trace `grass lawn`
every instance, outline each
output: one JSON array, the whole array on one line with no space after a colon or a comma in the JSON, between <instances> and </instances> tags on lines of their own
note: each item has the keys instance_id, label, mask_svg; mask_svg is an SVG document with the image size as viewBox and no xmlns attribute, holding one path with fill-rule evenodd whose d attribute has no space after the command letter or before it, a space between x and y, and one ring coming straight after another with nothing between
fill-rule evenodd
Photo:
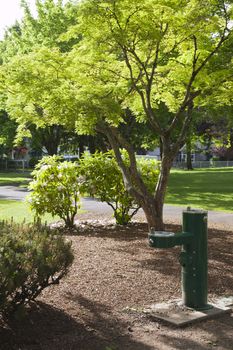
<instances>
[{"instance_id":1,"label":"grass lawn","mask_svg":"<svg viewBox=\"0 0 233 350\"><path fill-rule=\"evenodd\" d=\"M32 222L33 220L33 214L30 210L26 202L17 200L7 200L1 199L0 202L0 220L9 220L13 217L14 221L20 223L25 219L26 222ZM47 221L49 223L53 222L58 221L58 217L53 218L51 215L47 214L43 216L42 220L43 222Z\"/></svg>"},{"instance_id":2,"label":"grass lawn","mask_svg":"<svg viewBox=\"0 0 233 350\"><path fill-rule=\"evenodd\" d=\"M30 180L31 178L30 172L28 171L23 172L0 172L0 186L8 186L6 185L13 186L26 186Z\"/></svg>"},{"instance_id":3,"label":"grass lawn","mask_svg":"<svg viewBox=\"0 0 233 350\"><path fill-rule=\"evenodd\" d=\"M188 206L210 210L221 210L231 212L233 212L233 168L211 168L209 169L196 169L192 171L182 170L172 170L170 177L168 189L165 202L168 204Z\"/></svg>"}]
</instances>

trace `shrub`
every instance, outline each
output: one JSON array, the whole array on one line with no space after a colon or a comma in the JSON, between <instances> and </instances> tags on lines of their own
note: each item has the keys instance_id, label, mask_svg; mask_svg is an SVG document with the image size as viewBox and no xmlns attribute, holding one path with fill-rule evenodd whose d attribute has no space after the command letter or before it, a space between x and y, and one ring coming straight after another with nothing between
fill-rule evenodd
<instances>
[{"instance_id":1,"label":"shrub","mask_svg":"<svg viewBox=\"0 0 233 350\"><path fill-rule=\"evenodd\" d=\"M136 214L140 207L140 205L129 194L126 190L123 181L122 175L112 151L104 153L98 152L92 155L86 154L80 160L79 167L80 165L80 173L83 177L82 186L82 192L86 192L106 203L112 207L117 224L125 225L129 223L132 217ZM150 191L154 191L152 189L158 177L158 163L139 159L138 164L141 174L147 185ZM127 164L127 158L125 160Z\"/></svg>"},{"instance_id":2,"label":"shrub","mask_svg":"<svg viewBox=\"0 0 233 350\"><path fill-rule=\"evenodd\" d=\"M43 228L37 225L17 225L13 223L6 223L2 222L0 225L0 312L5 316L18 310L20 306L23 306L37 297L43 289L53 284L57 284L66 273L73 260L73 255L71 249L71 243L65 241L63 237L56 232L52 232L47 227Z\"/></svg>"},{"instance_id":3,"label":"shrub","mask_svg":"<svg viewBox=\"0 0 233 350\"><path fill-rule=\"evenodd\" d=\"M137 166L139 170L139 172L146 186L150 193L154 193L160 170L160 164L157 160L145 158L144 157L140 157L138 158L137 159Z\"/></svg>"},{"instance_id":4,"label":"shrub","mask_svg":"<svg viewBox=\"0 0 233 350\"><path fill-rule=\"evenodd\" d=\"M60 162L60 158L56 156L45 157L37 164L35 169L32 173L34 180L30 183L29 187L32 191L28 198L31 209L35 211L37 217L39 217L47 212L64 220L66 227L70 228L74 226L74 219L79 207L80 196L79 191L78 168L76 163L68 162Z\"/></svg>"}]
</instances>

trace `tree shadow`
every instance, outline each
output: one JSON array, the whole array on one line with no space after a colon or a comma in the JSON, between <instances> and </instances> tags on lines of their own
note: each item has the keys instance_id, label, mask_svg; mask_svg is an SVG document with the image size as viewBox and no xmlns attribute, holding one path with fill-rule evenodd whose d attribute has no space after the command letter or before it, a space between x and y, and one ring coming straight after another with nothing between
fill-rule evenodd
<instances>
[{"instance_id":1,"label":"tree shadow","mask_svg":"<svg viewBox=\"0 0 233 350\"><path fill-rule=\"evenodd\" d=\"M126 349L139 350L153 350L151 347L132 339L131 335L128 330L128 324L114 317L109 309L105 306L91 301L80 295L75 296L67 292L67 298L71 298L75 300L84 311L76 316L75 318L65 312L50 305L40 302L31 307L26 318L19 320L10 320L7 325L2 323L0 327L0 337L1 341L0 346L0 350L83 350L103 350L107 349L118 350Z\"/></svg>"},{"instance_id":2,"label":"tree shadow","mask_svg":"<svg viewBox=\"0 0 233 350\"><path fill-rule=\"evenodd\" d=\"M108 249L124 254L126 254L134 258L135 264L139 267L168 276L178 276L179 280L181 267L179 263L179 254L182 247L176 247L168 249L160 249L150 248L148 244L147 228L147 224L134 222L126 227L110 225L104 226L98 226L96 229L94 225L78 235L99 238L106 238L120 242L125 242L128 244L118 244ZM208 238L209 252L209 289L211 293L220 295L224 292L228 294L232 293L233 283L233 252L232 248L233 242L233 236L231 232L217 229L210 229ZM167 231L177 232L181 231L181 227L178 225L169 224L165 226ZM142 259L138 257L141 250L145 250L147 258Z\"/></svg>"}]
</instances>

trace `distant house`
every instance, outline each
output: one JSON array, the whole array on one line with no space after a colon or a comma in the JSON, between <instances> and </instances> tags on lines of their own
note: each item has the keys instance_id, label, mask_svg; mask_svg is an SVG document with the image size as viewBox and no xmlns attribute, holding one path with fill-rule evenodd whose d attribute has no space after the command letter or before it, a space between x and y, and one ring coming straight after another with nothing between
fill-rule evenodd
<instances>
[{"instance_id":1,"label":"distant house","mask_svg":"<svg viewBox=\"0 0 233 350\"><path fill-rule=\"evenodd\" d=\"M203 145L197 142L195 148L196 149L192 152L191 157L193 162L198 161L207 161L213 156L213 154L211 154L211 157L207 153ZM180 150L178 154L177 155L175 162L186 162L187 158L186 146L184 145ZM158 146L156 149L152 151L148 151L146 155L149 156L155 157L157 160L161 160L160 150Z\"/></svg>"},{"instance_id":2,"label":"distant house","mask_svg":"<svg viewBox=\"0 0 233 350\"><path fill-rule=\"evenodd\" d=\"M28 147L24 146L20 147L21 146L17 147L14 147L11 152L11 159L14 160L29 160L29 151Z\"/></svg>"}]
</instances>

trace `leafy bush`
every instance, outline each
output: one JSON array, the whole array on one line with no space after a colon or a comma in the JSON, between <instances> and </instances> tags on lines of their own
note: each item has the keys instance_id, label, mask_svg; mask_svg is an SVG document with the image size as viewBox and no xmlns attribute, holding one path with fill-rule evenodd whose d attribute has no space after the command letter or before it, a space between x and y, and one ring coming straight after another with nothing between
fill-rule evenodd
<instances>
[{"instance_id":1,"label":"leafy bush","mask_svg":"<svg viewBox=\"0 0 233 350\"><path fill-rule=\"evenodd\" d=\"M104 153L98 152L92 155L86 154L85 153L79 164L80 170L80 174L83 178L81 188L82 192L86 192L111 206L114 212L114 216L118 224L124 225L129 223L132 217L136 214L140 207L138 203L132 198L126 190L123 181L122 175L119 168L112 151ZM138 159L138 167L143 178L146 182L148 188L151 192L155 189L153 187L158 177L158 163L149 161L142 159ZM125 160L127 163L127 158Z\"/></svg>"},{"instance_id":2,"label":"leafy bush","mask_svg":"<svg viewBox=\"0 0 233 350\"><path fill-rule=\"evenodd\" d=\"M37 164L35 169L32 173L34 178L29 187L32 191L28 199L31 209L35 211L36 215L39 217L47 212L64 220L66 227L70 228L74 226L74 219L78 209L80 200L78 174L78 168L76 163L68 162L60 162L60 158L56 156L45 157Z\"/></svg>"},{"instance_id":3,"label":"leafy bush","mask_svg":"<svg viewBox=\"0 0 233 350\"><path fill-rule=\"evenodd\" d=\"M137 159L137 166L139 170L141 176L146 186L150 193L154 193L160 170L160 164L157 160L141 157Z\"/></svg>"},{"instance_id":4,"label":"leafy bush","mask_svg":"<svg viewBox=\"0 0 233 350\"><path fill-rule=\"evenodd\" d=\"M63 237L55 232L51 232L47 227L43 228L37 225L17 225L13 223L6 223L2 222L0 225L0 312L5 316L16 311L21 307L37 297L43 289L53 284L57 284L66 273L73 260L73 255L71 249L71 243L65 241Z\"/></svg>"}]
</instances>

